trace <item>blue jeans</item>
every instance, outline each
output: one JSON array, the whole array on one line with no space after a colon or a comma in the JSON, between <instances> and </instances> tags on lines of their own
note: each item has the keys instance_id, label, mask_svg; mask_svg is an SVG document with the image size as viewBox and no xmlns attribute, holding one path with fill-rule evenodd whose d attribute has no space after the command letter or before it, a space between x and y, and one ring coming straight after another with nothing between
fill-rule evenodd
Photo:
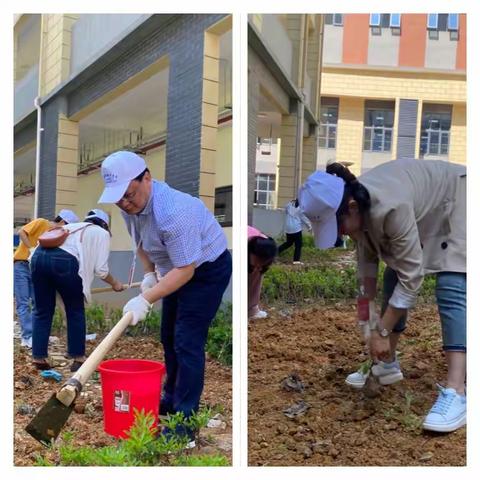
<instances>
[{"instance_id":1,"label":"blue jeans","mask_svg":"<svg viewBox=\"0 0 480 480\"><path fill-rule=\"evenodd\" d=\"M436 274L436 298L442 327L443 349L446 351L457 351L466 352L466 274L454 272L441 272ZM398 281L397 272L386 266L383 282L383 293L382 316L386 309L390 298ZM402 332L405 328L407 316L406 313L398 322L393 330L396 332Z\"/></svg>"},{"instance_id":2,"label":"blue jeans","mask_svg":"<svg viewBox=\"0 0 480 480\"><path fill-rule=\"evenodd\" d=\"M78 273L79 266L76 257L59 248L47 249L38 247L33 256L31 262L32 279L36 306L33 323L33 336L32 355L34 359L42 359L48 357L48 344L56 301L56 291L60 294L65 306L67 321L67 346L68 354L73 357L83 356L85 352L85 342L86 326L82 280Z\"/></svg>"},{"instance_id":3,"label":"blue jeans","mask_svg":"<svg viewBox=\"0 0 480 480\"><path fill-rule=\"evenodd\" d=\"M186 418L198 410L200 399L204 384L205 354L205 348L209 327L216 314L221 302L223 294L229 282L232 269L231 253L227 250L213 262L207 262L196 268L193 278L178 290L163 299L161 333L161 340L163 344L167 374L162 400L162 407L169 411L183 412Z\"/></svg>"},{"instance_id":4,"label":"blue jeans","mask_svg":"<svg viewBox=\"0 0 480 480\"><path fill-rule=\"evenodd\" d=\"M34 307L33 296L33 288L30 267L28 261L14 261L14 292L16 308L16 312L20 323L22 339L27 340L32 336L33 312Z\"/></svg>"}]
</instances>

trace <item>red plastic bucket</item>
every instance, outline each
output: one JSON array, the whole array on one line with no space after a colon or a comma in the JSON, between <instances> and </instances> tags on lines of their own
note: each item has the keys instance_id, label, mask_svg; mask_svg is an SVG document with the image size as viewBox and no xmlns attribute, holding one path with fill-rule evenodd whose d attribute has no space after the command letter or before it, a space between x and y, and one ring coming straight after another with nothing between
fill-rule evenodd
<instances>
[{"instance_id":1,"label":"red plastic bucket","mask_svg":"<svg viewBox=\"0 0 480 480\"><path fill-rule=\"evenodd\" d=\"M128 438L127 432L134 423L134 409L140 411L153 412L156 427L160 399L162 380L165 373L165 367L162 363L154 361L137 359L113 359L102 362L98 368L101 378L104 418L104 431L109 434L118 438Z\"/></svg>"}]
</instances>

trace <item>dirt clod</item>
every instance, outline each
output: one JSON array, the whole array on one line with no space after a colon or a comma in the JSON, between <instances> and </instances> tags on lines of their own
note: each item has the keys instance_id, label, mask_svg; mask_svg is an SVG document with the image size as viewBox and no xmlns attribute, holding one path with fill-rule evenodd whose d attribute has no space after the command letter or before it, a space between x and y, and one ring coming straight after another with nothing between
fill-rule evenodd
<instances>
[{"instance_id":1,"label":"dirt clod","mask_svg":"<svg viewBox=\"0 0 480 480\"><path fill-rule=\"evenodd\" d=\"M352 389L345 385L345 376L357 370L366 359L362 343L352 330L355 312L354 306L340 304L336 306L293 307L288 318L278 316L281 306L274 310L269 309L270 317L249 327L249 465L294 466L332 465L337 466L412 466L416 465L461 466L466 464L466 429L462 428L444 437L435 437L427 446L425 442L433 437L422 431L420 419L429 411L437 395L435 383L442 383L446 377L446 365L441 346L441 329L436 306L420 304L409 313L408 327L398 345L400 364L405 377L403 381L387 386L380 386L378 394L370 398L361 390ZM279 383L293 372L297 373L307 388L301 394L279 389ZM307 413L287 420L282 413L283 408L301 400L311 406ZM268 439L269 448L256 449L264 438ZM419 372L418 379L408 374L413 371ZM307 447L313 452L304 456ZM327 356L334 351L335 358ZM274 331L275 337L268 337Z\"/></svg>"}]
</instances>

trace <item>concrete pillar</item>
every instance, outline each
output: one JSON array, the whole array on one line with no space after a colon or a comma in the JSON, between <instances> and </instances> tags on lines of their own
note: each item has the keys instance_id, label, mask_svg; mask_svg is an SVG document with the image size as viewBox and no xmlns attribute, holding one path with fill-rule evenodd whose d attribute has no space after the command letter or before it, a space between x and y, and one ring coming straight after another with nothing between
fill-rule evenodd
<instances>
[{"instance_id":1,"label":"concrete pillar","mask_svg":"<svg viewBox=\"0 0 480 480\"><path fill-rule=\"evenodd\" d=\"M259 110L260 88L258 73L253 62L249 62L248 73L248 214L248 224L252 224L253 214L253 210L255 183L256 155L257 131L257 119Z\"/></svg>"},{"instance_id":2,"label":"concrete pillar","mask_svg":"<svg viewBox=\"0 0 480 480\"><path fill-rule=\"evenodd\" d=\"M419 98L418 102L417 119L416 132L415 153L415 158L418 159L420 158L420 152L421 130L422 117L423 105L423 100Z\"/></svg>"},{"instance_id":3,"label":"concrete pillar","mask_svg":"<svg viewBox=\"0 0 480 480\"><path fill-rule=\"evenodd\" d=\"M302 161L302 166L301 173L300 184L303 184L307 177L316 170L317 156L317 144L315 135L311 135L303 138Z\"/></svg>"},{"instance_id":4,"label":"concrete pillar","mask_svg":"<svg viewBox=\"0 0 480 480\"><path fill-rule=\"evenodd\" d=\"M74 209L77 203L78 187L78 174L77 176L78 164L79 134L79 126L78 122L70 121L63 113L59 113L58 132L57 159L56 182L56 212L63 208Z\"/></svg>"},{"instance_id":5,"label":"concrete pillar","mask_svg":"<svg viewBox=\"0 0 480 480\"><path fill-rule=\"evenodd\" d=\"M364 106L364 99L356 97L340 97L339 104L339 113L337 127L337 140L336 159L338 162L345 161L350 161L354 163L350 168L355 175L361 174L361 166L363 146Z\"/></svg>"},{"instance_id":6,"label":"concrete pillar","mask_svg":"<svg viewBox=\"0 0 480 480\"><path fill-rule=\"evenodd\" d=\"M67 110L67 102L65 97L58 97L43 106L42 111L42 120L43 130L41 134L40 167L38 172L39 178L38 201L38 216L45 218L53 218L56 213L57 198L56 194L57 188L57 157L60 154L65 161L70 156L61 169L62 176L70 177L76 175L77 171L71 157L72 153L68 152L73 148L73 143L66 133L68 126L62 126L62 134L59 133L60 129L60 119L63 120ZM77 136L74 140L78 142ZM61 136L61 145L59 142Z\"/></svg>"},{"instance_id":7,"label":"concrete pillar","mask_svg":"<svg viewBox=\"0 0 480 480\"><path fill-rule=\"evenodd\" d=\"M40 95L45 96L61 83L67 79L70 73L70 67L72 27L75 22L78 18L78 15L70 14L43 14L42 19L40 51L40 70L39 77Z\"/></svg>"},{"instance_id":8,"label":"concrete pillar","mask_svg":"<svg viewBox=\"0 0 480 480\"><path fill-rule=\"evenodd\" d=\"M466 136L467 133L466 128L466 104L454 104L452 111L452 118L450 134L449 151L448 159L452 162L466 165L466 147L467 143Z\"/></svg>"},{"instance_id":9,"label":"concrete pillar","mask_svg":"<svg viewBox=\"0 0 480 480\"><path fill-rule=\"evenodd\" d=\"M213 33L207 31L204 35L203 70L203 83L201 127L200 162L199 196L208 208L213 212L215 205L215 162L217 145L218 112L219 90L219 36Z\"/></svg>"},{"instance_id":10,"label":"concrete pillar","mask_svg":"<svg viewBox=\"0 0 480 480\"><path fill-rule=\"evenodd\" d=\"M296 197L297 191L296 167L297 167L296 155L297 149L297 113L287 115L282 115L282 121L280 129L281 146L279 167L278 170L279 174L278 191L278 206L282 207L290 200Z\"/></svg>"},{"instance_id":11,"label":"concrete pillar","mask_svg":"<svg viewBox=\"0 0 480 480\"><path fill-rule=\"evenodd\" d=\"M392 153L392 160L397 158L397 148L398 136L399 124L400 102L400 98L396 96L395 100L394 123L393 127L392 140L392 145L391 149Z\"/></svg>"}]
</instances>

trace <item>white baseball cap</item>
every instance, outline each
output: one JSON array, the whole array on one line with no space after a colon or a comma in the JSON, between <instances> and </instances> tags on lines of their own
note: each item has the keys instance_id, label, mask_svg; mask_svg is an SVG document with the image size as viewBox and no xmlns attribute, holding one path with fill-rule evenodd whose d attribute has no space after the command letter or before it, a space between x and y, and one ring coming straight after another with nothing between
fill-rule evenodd
<instances>
[{"instance_id":1,"label":"white baseball cap","mask_svg":"<svg viewBox=\"0 0 480 480\"><path fill-rule=\"evenodd\" d=\"M76 214L72 211L68 209L64 209L60 210L57 216L61 217L67 224L71 223L75 223L79 222L79 219Z\"/></svg>"},{"instance_id":2,"label":"white baseball cap","mask_svg":"<svg viewBox=\"0 0 480 480\"><path fill-rule=\"evenodd\" d=\"M93 209L91 210L90 210L85 218L86 221L86 219L95 218L95 217L100 219L105 222L108 227L109 223L109 217L107 213L100 209Z\"/></svg>"},{"instance_id":3,"label":"white baseball cap","mask_svg":"<svg viewBox=\"0 0 480 480\"><path fill-rule=\"evenodd\" d=\"M338 236L338 228L336 214L342 200L344 191L344 181L340 178L322 171L316 171L308 177L299 190L299 203L302 210L311 221L316 247L324 249L333 247Z\"/></svg>"},{"instance_id":4,"label":"white baseball cap","mask_svg":"<svg viewBox=\"0 0 480 480\"><path fill-rule=\"evenodd\" d=\"M143 158L133 152L127 151L118 151L106 157L102 163L101 170L105 188L97 203L116 203L121 199L128 187L129 183L145 170L147 167Z\"/></svg>"}]
</instances>

